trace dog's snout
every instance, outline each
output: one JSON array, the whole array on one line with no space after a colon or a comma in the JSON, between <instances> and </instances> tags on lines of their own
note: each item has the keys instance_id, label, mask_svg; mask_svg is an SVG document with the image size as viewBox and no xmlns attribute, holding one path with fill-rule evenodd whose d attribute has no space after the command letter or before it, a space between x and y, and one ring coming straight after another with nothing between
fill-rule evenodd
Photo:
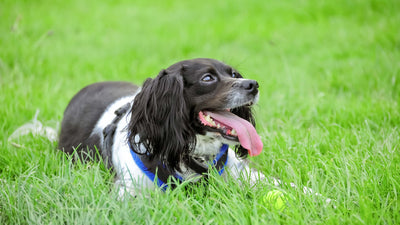
<instances>
[{"instance_id":1,"label":"dog's snout","mask_svg":"<svg viewBox=\"0 0 400 225\"><path fill-rule=\"evenodd\" d=\"M243 80L240 84L239 86L248 92L248 93L255 94L259 91L258 90L259 85L257 81L253 80Z\"/></svg>"}]
</instances>

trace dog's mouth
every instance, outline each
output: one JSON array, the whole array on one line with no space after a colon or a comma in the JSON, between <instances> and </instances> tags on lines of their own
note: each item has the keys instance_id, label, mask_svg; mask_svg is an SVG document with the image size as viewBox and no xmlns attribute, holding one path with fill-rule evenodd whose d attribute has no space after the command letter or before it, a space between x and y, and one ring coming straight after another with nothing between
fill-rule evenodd
<instances>
[{"instance_id":1,"label":"dog's mouth","mask_svg":"<svg viewBox=\"0 0 400 225\"><path fill-rule=\"evenodd\" d=\"M222 122L217 120L210 115L214 113L212 113L207 111L200 111L199 114L199 119L202 124L203 125L209 128L207 129L209 130L220 133L226 139L234 141L239 142L238 135L235 129L232 127Z\"/></svg>"},{"instance_id":2,"label":"dog's mouth","mask_svg":"<svg viewBox=\"0 0 400 225\"><path fill-rule=\"evenodd\" d=\"M211 131L220 133L222 137L228 140L233 141L239 142L244 148L248 150L250 156L255 156L261 153L263 146L262 142L253 125L249 122L232 113L228 110L224 111L200 111L198 115L199 119L203 126L207 127Z\"/></svg>"}]
</instances>

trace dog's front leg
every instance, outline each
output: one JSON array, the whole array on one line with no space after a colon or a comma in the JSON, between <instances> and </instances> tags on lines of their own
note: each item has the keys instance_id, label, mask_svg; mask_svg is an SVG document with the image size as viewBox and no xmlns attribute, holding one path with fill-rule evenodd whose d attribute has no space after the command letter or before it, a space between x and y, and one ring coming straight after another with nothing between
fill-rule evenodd
<instances>
[{"instance_id":1,"label":"dog's front leg","mask_svg":"<svg viewBox=\"0 0 400 225\"><path fill-rule=\"evenodd\" d=\"M228 162L226 166L229 171L231 176L235 177L236 179L241 180L238 178L243 178L250 181L252 186L258 182L267 182L272 185L278 187L287 185L287 184L276 178L266 176L262 173L253 168L250 167L248 161L239 159L235 156L235 152L231 149L229 149L228 158ZM323 197L320 193L315 192L310 188L304 186L302 189L303 193L309 195L314 195L323 198L328 204L334 201L333 199ZM293 183L288 184L294 189L298 189L299 187ZM337 208L334 205L332 206Z\"/></svg>"},{"instance_id":2,"label":"dog's front leg","mask_svg":"<svg viewBox=\"0 0 400 225\"><path fill-rule=\"evenodd\" d=\"M243 178L247 181L248 181L253 185L261 181L263 182L266 181L272 185L276 186L280 186L282 183L279 179L266 177L264 174L254 168L249 167L249 162L246 160L238 159L235 154L233 150L229 148L228 157L226 167L229 172L229 174L235 178L240 181L241 179L238 178Z\"/></svg>"}]
</instances>

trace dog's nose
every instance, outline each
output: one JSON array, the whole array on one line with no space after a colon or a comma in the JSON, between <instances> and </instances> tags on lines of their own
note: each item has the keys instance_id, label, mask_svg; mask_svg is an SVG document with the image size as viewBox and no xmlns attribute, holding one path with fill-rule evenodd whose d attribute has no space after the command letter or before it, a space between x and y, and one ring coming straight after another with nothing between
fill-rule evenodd
<instances>
[{"instance_id":1,"label":"dog's nose","mask_svg":"<svg viewBox=\"0 0 400 225\"><path fill-rule=\"evenodd\" d=\"M241 82L240 87L244 89L249 93L253 94L257 94L259 85L257 82L258 81L252 80L245 80Z\"/></svg>"}]
</instances>

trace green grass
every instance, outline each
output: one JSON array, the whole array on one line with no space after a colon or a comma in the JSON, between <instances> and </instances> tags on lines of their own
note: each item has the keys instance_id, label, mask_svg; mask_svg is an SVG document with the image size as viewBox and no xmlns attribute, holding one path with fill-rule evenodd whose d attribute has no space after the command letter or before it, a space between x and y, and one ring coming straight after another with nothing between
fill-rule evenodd
<instances>
[{"instance_id":1,"label":"green grass","mask_svg":"<svg viewBox=\"0 0 400 225\"><path fill-rule=\"evenodd\" d=\"M400 110L400 2L396 0L278 1L120 1L22 1L2 0L0 6L0 224L274 224L400 224L400 142L399 138ZM337 200L337 208L326 207L320 199L304 195L299 190L282 187L287 193L296 197L293 203L282 213L264 207L260 198L273 187L263 182L255 186L239 185L233 178L226 181L212 176L209 187L195 187L188 192L182 187L164 194L160 191L145 191L145 196L119 201L112 185L113 178L100 163L72 164L45 138L29 135L15 141L22 146L16 147L6 140L16 128L32 119L37 109L41 109L38 120L53 126L62 119L63 111L71 97L81 88L90 83L107 80L125 80L140 84L148 77L153 77L162 69L177 61L196 57L208 57L222 60L240 70L245 76L260 81L261 96L256 111L258 129L265 146L263 153L253 159L258 169L267 175L279 177L284 181L309 186L326 196Z\"/></svg>"}]
</instances>

